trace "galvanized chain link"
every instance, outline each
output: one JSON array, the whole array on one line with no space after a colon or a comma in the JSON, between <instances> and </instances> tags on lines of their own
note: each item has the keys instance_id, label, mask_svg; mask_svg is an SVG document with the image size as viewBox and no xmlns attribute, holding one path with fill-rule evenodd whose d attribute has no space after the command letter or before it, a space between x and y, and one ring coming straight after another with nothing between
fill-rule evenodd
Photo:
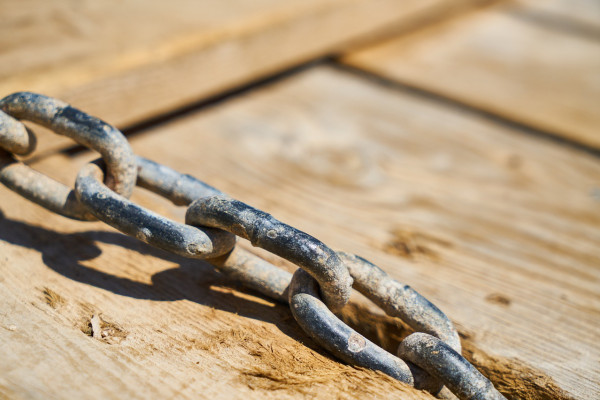
<instances>
[{"instance_id":1,"label":"galvanized chain link","mask_svg":"<svg viewBox=\"0 0 600 400\"><path fill-rule=\"evenodd\" d=\"M461 355L461 345L456 329L446 315L412 288L396 281L375 265L355 255L334 251L315 238L279 221L270 215L232 198L191 176L180 173L160 164L134 155L126 139L117 129L58 100L37 94L22 92L0 99L0 182L24 197L54 212L70 218L85 220L98 219L139 240L182 256L207 260L223 273L273 299L290 305L293 316L306 333L336 356L350 364L381 371L401 381L437 395L444 384L461 399L505 399L489 381ZM29 154L35 149L35 135L21 123L22 118L46 127L100 153L102 157L79 170L74 191L29 167L12 156ZM401 342L396 356L366 339L336 317L331 310L338 311L348 302L352 286L390 315L401 319L415 331ZM187 208L185 224L167 219L128 200L136 184ZM236 245L236 236L249 240L254 244L290 261L301 267L292 275Z\"/></svg>"}]
</instances>

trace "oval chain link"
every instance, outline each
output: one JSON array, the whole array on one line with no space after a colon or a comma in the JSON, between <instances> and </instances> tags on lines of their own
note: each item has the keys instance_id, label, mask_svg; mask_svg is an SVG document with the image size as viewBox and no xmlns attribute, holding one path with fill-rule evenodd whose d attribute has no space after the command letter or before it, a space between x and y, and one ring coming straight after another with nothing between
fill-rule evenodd
<instances>
[{"instance_id":1,"label":"oval chain link","mask_svg":"<svg viewBox=\"0 0 600 400\"><path fill-rule=\"evenodd\" d=\"M77 109L59 100L38 94L26 92L20 92L8 96L0 100L1 123L0 146L6 151L0 151L0 182L24 197L52 211L67 217L80 220L91 220L95 219L77 200L73 191L64 185L32 169L16 159L10 154L11 150L17 150L16 154L26 154L32 150L33 143L30 132L20 123L15 124L15 119L30 121L45 127L101 154L108 167L106 183L112 189L126 197L131 195L136 179L136 169L134 153L122 133L110 125ZM10 127L19 126L13 131ZM6 130L12 131L7 135Z\"/></svg>"},{"instance_id":2,"label":"oval chain link","mask_svg":"<svg viewBox=\"0 0 600 400\"><path fill-rule=\"evenodd\" d=\"M235 236L224 231L211 228L197 228L170 220L140 206L113 191L102 183L104 175L103 166L98 160L84 166L78 174L75 185L75 190L78 200L98 219L128 235L154 246L185 257L202 259L216 257L231 251L235 245Z\"/></svg>"},{"instance_id":3,"label":"oval chain link","mask_svg":"<svg viewBox=\"0 0 600 400\"><path fill-rule=\"evenodd\" d=\"M334 251L317 239L297 229L279 221L269 214L241 202L222 195L198 198L189 207L186 214L186 222L196 225L209 226L225 230L243 238L250 240L253 246L259 247L290 261L308 272L318 281L324 297L327 303L334 311L338 311L348 302L351 293L352 281L348 270Z\"/></svg>"}]
</instances>

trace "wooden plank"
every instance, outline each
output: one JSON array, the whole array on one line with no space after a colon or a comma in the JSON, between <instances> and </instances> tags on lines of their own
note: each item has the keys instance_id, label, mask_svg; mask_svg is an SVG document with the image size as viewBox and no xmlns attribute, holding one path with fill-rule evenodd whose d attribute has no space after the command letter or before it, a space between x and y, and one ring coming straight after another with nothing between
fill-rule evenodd
<instances>
[{"instance_id":1,"label":"wooden plank","mask_svg":"<svg viewBox=\"0 0 600 400\"><path fill-rule=\"evenodd\" d=\"M169 2L116 1L88 2L29 0L3 1L0 17L0 94L5 95L13 92L27 90L48 94L79 105L83 109L120 127L131 125L256 79L324 55L367 35L376 34L379 30L413 21L452 1L446 0L299 0L285 1L267 0L245 1L236 0L218 1L176 0ZM61 139L41 137L39 149L46 150L61 147L71 142ZM490 0L460 0L459 3L480 3Z\"/></svg>"},{"instance_id":2,"label":"wooden plank","mask_svg":"<svg viewBox=\"0 0 600 400\"><path fill-rule=\"evenodd\" d=\"M535 10L522 5L508 5L465 16L409 36L404 36L348 55L342 60L353 66L367 70L401 83L423 89L541 130L600 149L600 110L597 106L600 102L600 41L587 36L571 34L547 24L534 23L529 18L520 18Z\"/></svg>"},{"instance_id":3,"label":"wooden plank","mask_svg":"<svg viewBox=\"0 0 600 400\"><path fill-rule=\"evenodd\" d=\"M433 301L457 323L467 355L511 398L560 399L593 397L600 393L598 331L600 273L599 160L584 153L520 133L485 119L409 93L388 89L335 69L318 68L223 105L194 113L131 139L137 153L193 175L320 238L334 248L355 252L377 263L399 281L408 283ZM371 372L355 370L326 357L297 327L288 310L239 288L204 264L161 253L96 223L73 222L51 214L1 188L0 261L2 268L0 306L0 387L24 397L72 397L85 393L87 397L195 397L300 398L426 398ZM345 315L365 333L392 350L404 331L358 297ZM58 154L35 165L67 182L92 155L67 156ZM94 312L128 334L124 340L116 332L108 335L111 345L83 334ZM134 200L167 216L181 220L185 211L139 189Z\"/></svg>"},{"instance_id":4,"label":"wooden plank","mask_svg":"<svg viewBox=\"0 0 600 400\"><path fill-rule=\"evenodd\" d=\"M556 21L565 20L577 25L584 26L597 30L600 29L600 3L596 0L545 0L541 1L519 0L525 3L530 11L544 17L544 16Z\"/></svg>"}]
</instances>

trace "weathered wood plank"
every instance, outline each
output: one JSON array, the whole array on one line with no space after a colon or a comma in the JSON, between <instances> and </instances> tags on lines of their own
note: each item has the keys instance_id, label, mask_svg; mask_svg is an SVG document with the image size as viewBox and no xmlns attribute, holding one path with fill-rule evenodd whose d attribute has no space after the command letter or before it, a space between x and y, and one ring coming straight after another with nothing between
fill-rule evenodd
<instances>
[{"instance_id":1,"label":"weathered wood plank","mask_svg":"<svg viewBox=\"0 0 600 400\"><path fill-rule=\"evenodd\" d=\"M342 60L351 65L371 71L401 83L417 87L501 116L596 148L600 148L600 110L597 105L600 101L600 41L589 36L572 34L544 23L535 23L529 18L521 18L537 11L527 4L509 4L476 13L402 37L348 55ZM543 2L534 2L542 8Z\"/></svg>"},{"instance_id":2,"label":"weathered wood plank","mask_svg":"<svg viewBox=\"0 0 600 400\"><path fill-rule=\"evenodd\" d=\"M600 390L596 325L600 311L599 207L600 161L592 156L514 131L487 120L408 93L386 89L334 69L319 68L223 105L183 118L131 139L135 151L195 176L318 237L337 249L352 251L374 261L400 281L412 285L442 308L458 325L467 353L511 398L567 399L560 387L578 398L593 398ZM0 327L0 388L26 397L86 393L86 397L181 397L316 398L426 398L372 373L354 370L303 346L312 342L298 329L287 308L241 291L204 264L166 255L95 223L74 222L46 213L1 187L0 254L2 269ZM358 307L346 315L391 350L403 332L397 325L382 320L378 311L357 297ZM93 157L54 155L35 165L69 182L78 167ZM120 327L98 342L82 333L93 313ZM181 221L184 212L139 189L135 201Z\"/></svg>"},{"instance_id":3,"label":"weathered wood plank","mask_svg":"<svg viewBox=\"0 0 600 400\"><path fill-rule=\"evenodd\" d=\"M596 0L545 0L541 1L523 0L519 0L523 3L527 5L527 7L532 13L544 18L549 22L553 21L558 23L562 20L581 26L596 30L600 29L600 3Z\"/></svg>"},{"instance_id":4,"label":"weathered wood plank","mask_svg":"<svg viewBox=\"0 0 600 400\"><path fill-rule=\"evenodd\" d=\"M293 399L309 397L320 399L335 397L350 399L355 397L426 400L434 397L402 384L380 373L354 369L306 346L317 348L297 327L288 308L249 293L217 273L207 264L170 255L114 231L99 222L86 224L67 220L27 203L3 187L0 191L2 202L0 217L0 352L0 397L37 399L82 397L94 399L203 398ZM78 166L91 157L81 157L74 162L59 155L35 166L54 172L64 182L73 172L73 164ZM180 210L146 193L138 193L136 201L172 217L182 217ZM98 338L92 337L91 318L99 315L101 331Z\"/></svg>"},{"instance_id":5,"label":"weathered wood plank","mask_svg":"<svg viewBox=\"0 0 600 400\"><path fill-rule=\"evenodd\" d=\"M3 1L0 17L0 95L26 90L44 93L77 104L83 109L120 127L131 125L286 68L320 57L365 35L375 34L379 30L418 19L452 0L299 0L285 1L267 0L245 1L238 0L218 1L175 0L168 2L115 1L85 2L30 0ZM64 146L68 141L41 138L40 150ZM490 0L460 0L459 3L476 3Z\"/></svg>"}]
</instances>

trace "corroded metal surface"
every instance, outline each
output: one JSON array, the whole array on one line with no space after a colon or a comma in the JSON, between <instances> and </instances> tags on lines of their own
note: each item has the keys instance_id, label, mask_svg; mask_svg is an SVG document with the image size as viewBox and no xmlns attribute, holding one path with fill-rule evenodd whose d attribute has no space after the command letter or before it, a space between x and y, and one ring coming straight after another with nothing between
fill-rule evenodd
<instances>
[{"instance_id":1,"label":"corroded metal surface","mask_svg":"<svg viewBox=\"0 0 600 400\"><path fill-rule=\"evenodd\" d=\"M388 274L375 265L361 257L349 253L337 252L348 268L354 280L354 288L376 304L390 316L399 318L417 332L424 332L437 337L441 339L457 352L461 353L461 346L458 333L449 318L438 308L423 296L409 286L392 279ZM433 393L438 393L442 386L439 381L424 371L420 371L416 368L412 368L415 381L415 387L428 390Z\"/></svg>"},{"instance_id":2,"label":"corroded metal surface","mask_svg":"<svg viewBox=\"0 0 600 400\"><path fill-rule=\"evenodd\" d=\"M0 110L0 147L9 152L18 155L24 156L33 152L36 145L36 136L20 122L16 119L5 113Z\"/></svg>"},{"instance_id":3,"label":"corroded metal surface","mask_svg":"<svg viewBox=\"0 0 600 400\"><path fill-rule=\"evenodd\" d=\"M338 254L350 271L351 275L354 279L353 287L372 301L390 316L399 318L409 325L415 332L424 332L437 337L444 341L457 352L461 352L461 346L458 334L453 324L443 312L428 300L412 288L393 279L384 271L364 258L344 252L338 252Z\"/></svg>"},{"instance_id":4,"label":"corroded metal surface","mask_svg":"<svg viewBox=\"0 0 600 400\"><path fill-rule=\"evenodd\" d=\"M136 158L138 169L137 185L162 196L168 199L176 205L187 206L197 199L214 195L222 195L223 193L209 185L189 175L180 173L170 168L139 156Z\"/></svg>"},{"instance_id":5,"label":"corroded metal surface","mask_svg":"<svg viewBox=\"0 0 600 400\"><path fill-rule=\"evenodd\" d=\"M320 299L317 281L301 270L296 271L289 288L289 302L294 317L307 334L338 357L351 364L381 371L402 381L435 394L439 392L445 383L460 399L505 399L495 389L491 383L460 355L460 341L455 329L447 317L435 306L413 289L394 280L382 270L368 261L357 256L340 252L339 255L349 268L354 281L354 287L379 306L390 316L401 318L417 331L422 329L444 339L420 332L411 335L402 341L396 357L377 346L345 324L331 312Z\"/></svg>"},{"instance_id":6,"label":"corroded metal surface","mask_svg":"<svg viewBox=\"0 0 600 400\"><path fill-rule=\"evenodd\" d=\"M74 192L68 187L16 160L10 153L0 150L0 182L23 197L51 211L69 218L80 220L95 220L94 216L82 205L77 200Z\"/></svg>"},{"instance_id":7,"label":"corroded metal surface","mask_svg":"<svg viewBox=\"0 0 600 400\"><path fill-rule=\"evenodd\" d=\"M470 363L450 346L439 339L426 333L417 332L409 336L402 341L398 349L398 356L410 361L424 369L444 383L459 399L480 400L506 400L506 398L496 390L490 381L486 378Z\"/></svg>"},{"instance_id":8,"label":"corroded metal surface","mask_svg":"<svg viewBox=\"0 0 600 400\"><path fill-rule=\"evenodd\" d=\"M234 199L195 178L133 154L124 136L115 128L60 101L32 93L17 93L0 100L0 182L25 197L61 215L84 220L97 218L129 235L155 246L186 257L205 259L225 274L277 301L290 304L293 315L303 329L317 342L348 363L381 371L399 380L437 394L444 383L462 399L504 399L491 383L460 355L461 345L455 328L445 314L413 289L392 279L385 272L366 260L351 254L334 251L313 237L279 221L270 215ZM23 155L33 151L35 138L18 119L25 119L45 126L99 152L103 157L79 170L74 191L16 160L11 153ZM400 318L416 331L401 342L397 357L374 344L343 323L331 312L341 309L349 299L352 286L382 308L390 316ZM167 219L128 200L137 180L137 184L168 199L177 205L187 206L186 225ZM248 239L253 244L289 260L301 267L292 275L236 245L236 235Z\"/></svg>"},{"instance_id":9,"label":"corroded metal surface","mask_svg":"<svg viewBox=\"0 0 600 400\"><path fill-rule=\"evenodd\" d=\"M235 235L214 228L198 228L170 220L140 206L111 190L102 183L103 171L97 163L90 163L80 170L75 185L75 191L78 199L95 217L104 222L127 234L147 243L182 256L193 258L209 258L218 256L228 252L235 246Z\"/></svg>"},{"instance_id":10,"label":"corroded metal surface","mask_svg":"<svg viewBox=\"0 0 600 400\"><path fill-rule=\"evenodd\" d=\"M381 371L407 384L414 385L414 380L409 367L404 361L381 348L359 334L336 317L320 299L317 282L305 271L298 269L294 274L289 289L289 301L293 316L306 333L318 343L326 348L335 355L350 364Z\"/></svg>"},{"instance_id":11,"label":"corroded metal surface","mask_svg":"<svg viewBox=\"0 0 600 400\"><path fill-rule=\"evenodd\" d=\"M352 281L348 270L342 263L336 253L323 243L308 234L279 221L269 214L246 204L223 195L217 195L198 199L191 204L186 215L186 222L226 230L251 241L253 245L267 250L296 264L311 274L318 282L326 302L332 310L337 311L345 305L350 297Z\"/></svg>"},{"instance_id":12,"label":"corroded metal surface","mask_svg":"<svg viewBox=\"0 0 600 400\"><path fill-rule=\"evenodd\" d=\"M76 180L76 193L80 200L99 219L127 234L153 245L186 257L195 258L211 258L207 260L223 273L241 282L246 286L276 300L287 304L287 288L291 279L291 274L271 264L251 253L239 247L235 247L235 235L213 228L178 223L145 209L118 195L101 183L103 172L98 163L90 163L81 170ZM177 205L187 205L197 198L222 193L216 189L189 175L180 173L172 169L141 157L136 157L138 168L138 179L137 184L168 199Z\"/></svg>"},{"instance_id":13,"label":"corroded metal surface","mask_svg":"<svg viewBox=\"0 0 600 400\"><path fill-rule=\"evenodd\" d=\"M206 260L214 265L218 270L234 279L238 280L246 286L259 292L279 302L286 304L288 303L288 289L292 276L289 272L283 270L238 246L236 246L231 252L223 256L214 259Z\"/></svg>"},{"instance_id":14,"label":"corroded metal surface","mask_svg":"<svg viewBox=\"0 0 600 400\"><path fill-rule=\"evenodd\" d=\"M126 197L131 195L136 179L135 157L127 141L120 131L108 124L79 110L59 100L33 93L19 92L8 96L0 100L0 110L12 117L21 120L27 120L43 126L59 134L69 137L78 143L100 153L108 168L106 183L110 188ZM90 219L90 214L83 211L74 201L75 197L72 192L64 196L66 188L61 184L51 179L45 179L40 174L24 171L28 167L6 154L2 161L3 167L0 171L0 182L23 196L53 211L70 218L86 220ZM22 137L22 131L5 137L17 140L13 146L27 147ZM7 150L12 146L2 146Z\"/></svg>"}]
</instances>

